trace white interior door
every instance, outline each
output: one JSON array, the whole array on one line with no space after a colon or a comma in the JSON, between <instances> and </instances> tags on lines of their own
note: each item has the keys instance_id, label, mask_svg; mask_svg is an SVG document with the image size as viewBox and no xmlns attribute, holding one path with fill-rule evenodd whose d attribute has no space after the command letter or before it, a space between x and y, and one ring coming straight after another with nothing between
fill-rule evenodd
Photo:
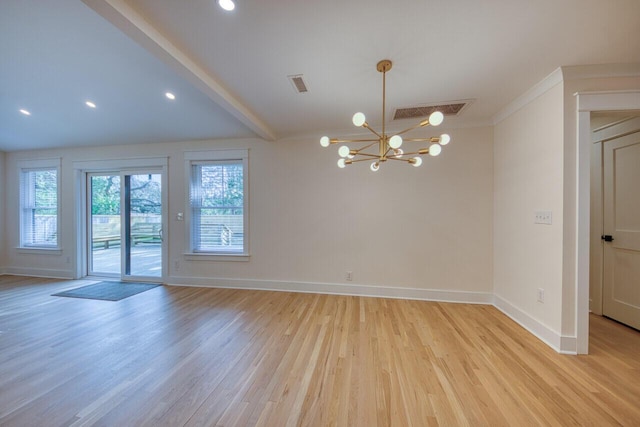
<instances>
[{"instance_id":1,"label":"white interior door","mask_svg":"<svg viewBox=\"0 0 640 427\"><path fill-rule=\"evenodd\" d=\"M604 143L603 162L604 194L604 227L603 306L604 315L640 330L640 131Z\"/></svg>"}]
</instances>

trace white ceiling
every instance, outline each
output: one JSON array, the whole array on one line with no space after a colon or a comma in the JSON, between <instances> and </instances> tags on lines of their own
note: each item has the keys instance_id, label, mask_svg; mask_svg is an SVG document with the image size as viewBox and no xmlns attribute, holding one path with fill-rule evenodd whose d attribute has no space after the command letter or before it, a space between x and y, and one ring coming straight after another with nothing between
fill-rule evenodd
<instances>
[{"instance_id":1,"label":"white ceiling","mask_svg":"<svg viewBox=\"0 0 640 427\"><path fill-rule=\"evenodd\" d=\"M374 67L380 59L390 58L394 64L387 76L387 115L397 108L466 99L476 100L457 117L449 120L449 126L467 126L488 123L493 115L559 66L640 62L640 0L454 0L446 2L431 0L306 0L236 0L237 8L231 14L220 9L214 0L1 0L0 15L0 149L5 151L46 147L259 136L268 139L350 131L350 117L356 111L364 111L373 127L381 123L381 75ZM302 73L310 92L298 95L286 76ZM177 94L177 100L171 103L162 96L167 89ZM91 98L99 107L91 111L83 103ZM33 111L31 117L18 114L19 107Z\"/></svg>"}]
</instances>

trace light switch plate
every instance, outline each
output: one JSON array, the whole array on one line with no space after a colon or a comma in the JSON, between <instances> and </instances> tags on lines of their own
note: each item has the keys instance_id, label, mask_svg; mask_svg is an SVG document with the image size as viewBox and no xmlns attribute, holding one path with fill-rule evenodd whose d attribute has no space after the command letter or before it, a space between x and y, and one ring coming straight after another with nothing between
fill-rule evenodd
<instances>
[{"instance_id":1,"label":"light switch plate","mask_svg":"<svg viewBox=\"0 0 640 427\"><path fill-rule=\"evenodd\" d=\"M539 224L552 225L552 211L536 211L535 213L534 222L535 224Z\"/></svg>"}]
</instances>

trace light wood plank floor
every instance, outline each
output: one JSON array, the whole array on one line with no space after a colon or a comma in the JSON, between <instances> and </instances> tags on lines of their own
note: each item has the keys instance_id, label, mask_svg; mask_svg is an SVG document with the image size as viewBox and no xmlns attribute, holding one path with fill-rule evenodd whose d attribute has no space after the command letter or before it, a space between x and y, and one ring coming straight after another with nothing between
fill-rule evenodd
<instances>
[{"instance_id":1,"label":"light wood plank floor","mask_svg":"<svg viewBox=\"0 0 640 427\"><path fill-rule=\"evenodd\" d=\"M491 306L290 293L193 288L160 287L118 302L52 297L53 293L88 283L4 276L0 278L0 426L52 426L89 425L112 426L296 426L415 426L640 425L640 333L600 317L593 317L590 356L560 356Z\"/></svg>"}]
</instances>

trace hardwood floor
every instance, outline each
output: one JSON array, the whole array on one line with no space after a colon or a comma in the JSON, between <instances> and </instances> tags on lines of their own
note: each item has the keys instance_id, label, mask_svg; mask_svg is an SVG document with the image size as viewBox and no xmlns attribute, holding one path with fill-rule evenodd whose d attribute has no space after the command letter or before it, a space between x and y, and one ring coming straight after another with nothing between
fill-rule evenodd
<instances>
[{"instance_id":1,"label":"hardwood floor","mask_svg":"<svg viewBox=\"0 0 640 427\"><path fill-rule=\"evenodd\" d=\"M1 276L0 281L0 426L67 426L74 425L127 426L232 426L236 425L291 426L413 426L640 425L640 333L603 318L591 318L591 355L574 357L556 353L491 306L292 293L194 288L160 287L118 302L52 297L52 293L80 286L88 282Z\"/></svg>"}]
</instances>

